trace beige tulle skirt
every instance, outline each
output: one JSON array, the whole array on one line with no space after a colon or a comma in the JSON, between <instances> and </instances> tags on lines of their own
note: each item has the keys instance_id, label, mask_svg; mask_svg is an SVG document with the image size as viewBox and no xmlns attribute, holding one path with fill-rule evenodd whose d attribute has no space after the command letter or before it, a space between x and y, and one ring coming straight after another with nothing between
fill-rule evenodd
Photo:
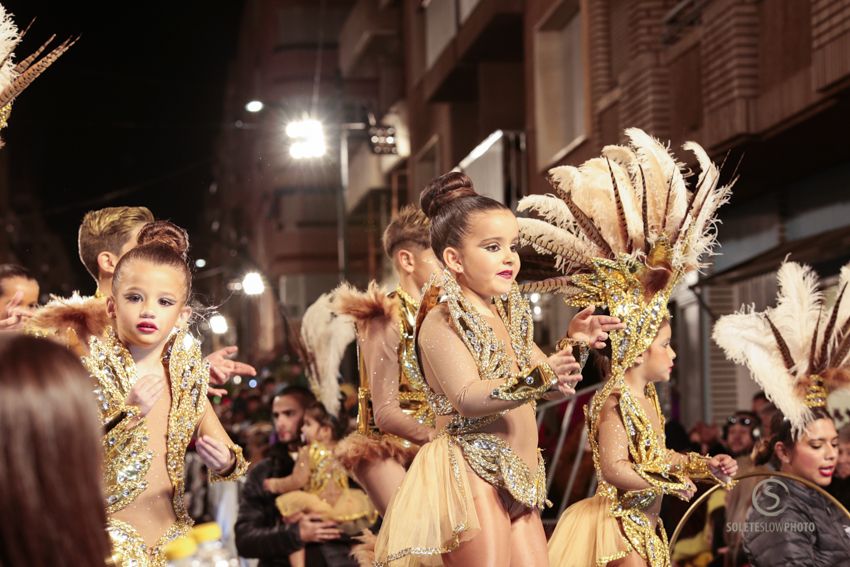
<instances>
[{"instance_id":1,"label":"beige tulle skirt","mask_svg":"<svg viewBox=\"0 0 850 567\"><path fill-rule=\"evenodd\" d=\"M550 566L567 567L585 567L590 566L603 567L609 562L625 557L632 550L621 532L618 521L609 513L611 502L601 494L572 504L562 515L548 543L549 559Z\"/></svg>"},{"instance_id":2,"label":"beige tulle skirt","mask_svg":"<svg viewBox=\"0 0 850 567\"><path fill-rule=\"evenodd\" d=\"M375 565L397 567L410 566L442 566L441 554L454 550L463 542L472 538L481 530L470 488L464 460L460 449L452 445L447 435L443 434L421 447L398 490L391 500L375 545Z\"/></svg>"},{"instance_id":3,"label":"beige tulle skirt","mask_svg":"<svg viewBox=\"0 0 850 567\"><path fill-rule=\"evenodd\" d=\"M341 531L349 535L358 534L372 525L377 520L378 514L368 497L364 492L358 489L345 489L334 504L332 505L315 494L302 491L295 491L283 494L275 500L276 505L282 516L288 517L300 512L320 514L323 518L337 522Z\"/></svg>"}]
</instances>

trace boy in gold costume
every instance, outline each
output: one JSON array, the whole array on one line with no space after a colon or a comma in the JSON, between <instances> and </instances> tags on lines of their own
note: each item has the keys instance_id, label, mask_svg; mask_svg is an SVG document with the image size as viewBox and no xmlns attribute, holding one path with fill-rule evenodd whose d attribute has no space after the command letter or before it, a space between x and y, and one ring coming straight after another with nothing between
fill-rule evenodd
<instances>
[{"instance_id":1,"label":"boy in gold costume","mask_svg":"<svg viewBox=\"0 0 850 567\"><path fill-rule=\"evenodd\" d=\"M395 291L386 296L373 281L365 293L344 285L335 292L334 304L336 312L354 317L357 334L360 369L357 430L342 441L336 449L337 458L364 488L379 512L384 513L391 497L399 485L419 446L434 438L434 417L426 396L427 389L417 363L413 346L413 329L422 288L439 264L430 248L429 221L419 208L408 206L388 225L383 238L385 252L392 262L399 281Z\"/></svg>"}]
</instances>

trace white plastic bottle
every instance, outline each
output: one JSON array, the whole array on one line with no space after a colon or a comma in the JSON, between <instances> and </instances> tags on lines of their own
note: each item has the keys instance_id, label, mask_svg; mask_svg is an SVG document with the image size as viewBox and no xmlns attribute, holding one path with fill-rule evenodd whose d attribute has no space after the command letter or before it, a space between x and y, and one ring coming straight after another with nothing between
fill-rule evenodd
<instances>
[{"instance_id":1,"label":"white plastic bottle","mask_svg":"<svg viewBox=\"0 0 850 567\"><path fill-rule=\"evenodd\" d=\"M238 558L231 553L229 549L224 546L221 541L221 529L215 521L195 526L192 530L191 534L198 546L198 550L195 556L198 567L239 567Z\"/></svg>"}]
</instances>

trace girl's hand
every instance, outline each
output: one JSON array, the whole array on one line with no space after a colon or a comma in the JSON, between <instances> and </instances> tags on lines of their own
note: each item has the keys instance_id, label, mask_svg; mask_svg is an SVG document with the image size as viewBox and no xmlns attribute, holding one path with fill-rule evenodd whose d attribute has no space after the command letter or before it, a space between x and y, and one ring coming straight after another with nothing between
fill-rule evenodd
<instances>
[{"instance_id":1,"label":"girl's hand","mask_svg":"<svg viewBox=\"0 0 850 567\"><path fill-rule=\"evenodd\" d=\"M687 487L683 489L676 492L686 501L690 501L693 497L696 492L697 488L695 484L689 479L687 479Z\"/></svg>"},{"instance_id":2,"label":"girl's hand","mask_svg":"<svg viewBox=\"0 0 850 567\"><path fill-rule=\"evenodd\" d=\"M234 346L229 346L215 351L209 355L205 359L210 365L210 382L216 385L220 385L224 384L237 375L256 376L256 371L254 367L246 363L231 359L237 354L238 347Z\"/></svg>"},{"instance_id":3,"label":"girl's hand","mask_svg":"<svg viewBox=\"0 0 850 567\"><path fill-rule=\"evenodd\" d=\"M209 469L222 476L235 465L235 456L228 446L219 440L207 435L201 435L196 442L195 447L198 454Z\"/></svg>"},{"instance_id":4,"label":"girl's hand","mask_svg":"<svg viewBox=\"0 0 850 567\"><path fill-rule=\"evenodd\" d=\"M595 306L589 306L574 316L569 325L567 334L570 338L584 342L595 349L600 349L605 347L605 342L608 338L608 333L614 330L622 329L626 327L618 318L604 315L594 315Z\"/></svg>"},{"instance_id":5,"label":"girl's hand","mask_svg":"<svg viewBox=\"0 0 850 567\"><path fill-rule=\"evenodd\" d=\"M146 416L159 399L162 397L166 387L166 381L164 375L148 374L138 379L131 389L124 404L136 406L140 409L141 416Z\"/></svg>"},{"instance_id":6,"label":"girl's hand","mask_svg":"<svg viewBox=\"0 0 850 567\"><path fill-rule=\"evenodd\" d=\"M573 356L570 350L565 349L555 353L548 357L547 361L558 378L558 389L563 395L568 397L575 394L575 386L582 378L580 366Z\"/></svg>"},{"instance_id":7,"label":"girl's hand","mask_svg":"<svg viewBox=\"0 0 850 567\"><path fill-rule=\"evenodd\" d=\"M727 482L738 473L738 465L736 460L730 456L725 454L719 454L710 458L708 464L711 473L723 482Z\"/></svg>"},{"instance_id":8,"label":"girl's hand","mask_svg":"<svg viewBox=\"0 0 850 567\"><path fill-rule=\"evenodd\" d=\"M27 320L31 318L32 314L31 310L25 307L21 307L23 296L23 292L17 291L9 301L5 308L0 313L0 331L12 331L19 330Z\"/></svg>"}]
</instances>

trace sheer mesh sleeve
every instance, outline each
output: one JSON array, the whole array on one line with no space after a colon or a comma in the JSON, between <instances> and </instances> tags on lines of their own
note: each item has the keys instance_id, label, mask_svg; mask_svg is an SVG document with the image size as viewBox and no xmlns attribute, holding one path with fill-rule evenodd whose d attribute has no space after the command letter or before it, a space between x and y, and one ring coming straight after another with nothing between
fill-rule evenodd
<instances>
[{"instance_id":1,"label":"sheer mesh sleeve","mask_svg":"<svg viewBox=\"0 0 850 567\"><path fill-rule=\"evenodd\" d=\"M210 469L209 474L209 480L213 482L230 480L234 480L244 475L247 471L248 463L244 458L241 448L233 442L220 422L209 400L206 400L204 414L198 425L198 436L204 435L212 437L221 442L231 450L235 458L234 466L224 474L220 474Z\"/></svg>"},{"instance_id":2,"label":"sheer mesh sleeve","mask_svg":"<svg viewBox=\"0 0 850 567\"><path fill-rule=\"evenodd\" d=\"M361 354L368 376L371 392L374 417L377 427L382 431L421 445L429 441L433 430L402 411L399 402L399 380L400 370L398 354L400 339L400 331L394 319L375 319L361 329L360 346Z\"/></svg>"},{"instance_id":3,"label":"sheer mesh sleeve","mask_svg":"<svg viewBox=\"0 0 850 567\"><path fill-rule=\"evenodd\" d=\"M606 401L601 411L598 428L598 440L600 467L602 475L607 482L622 491L643 490L653 486L637 472L629 454L628 434L618 410L616 397L612 395Z\"/></svg>"},{"instance_id":4,"label":"sheer mesh sleeve","mask_svg":"<svg viewBox=\"0 0 850 567\"><path fill-rule=\"evenodd\" d=\"M484 380L480 378L477 366L471 354L446 317L442 307L437 307L427 316L420 329L418 343L425 373L432 387L446 395L457 412L465 417L481 417L522 406L526 401L509 401L496 399L491 396L493 390L503 385L506 380Z\"/></svg>"},{"instance_id":5,"label":"sheer mesh sleeve","mask_svg":"<svg viewBox=\"0 0 850 567\"><path fill-rule=\"evenodd\" d=\"M310 472L309 446L304 446L299 451L297 459L292 472L289 476L277 478L268 478L267 481L269 491L275 494L280 494L302 489L306 486L309 480Z\"/></svg>"}]
</instances>

